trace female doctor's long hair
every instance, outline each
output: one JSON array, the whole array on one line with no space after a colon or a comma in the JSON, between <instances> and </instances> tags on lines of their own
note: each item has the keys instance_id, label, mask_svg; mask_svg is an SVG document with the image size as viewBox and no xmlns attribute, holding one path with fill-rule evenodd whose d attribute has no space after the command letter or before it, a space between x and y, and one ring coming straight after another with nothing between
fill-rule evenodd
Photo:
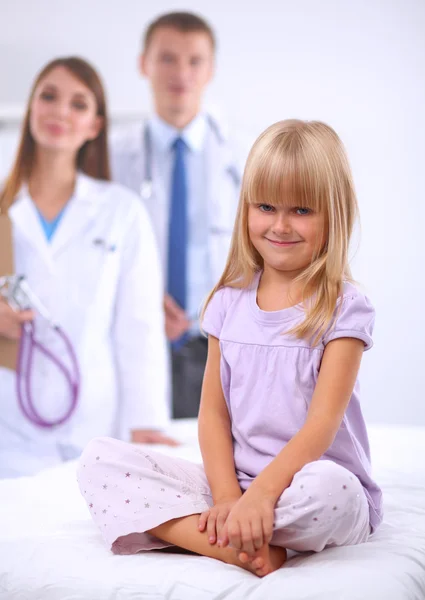
<instances>
[{"instance_id":1,"label":"female doctor's long hair","mask_svg":"<svg viewBox=\"0 0 425 600\"><path fill-rule=\"evenodd\" d=\"M110 175L107 142L107 122L105 94L101 80L94 68L84 60L78 57L65 57L53 60L44 67L38 75L32 87L23 123L21 136L14 164L3 188L0 192L0 212L6 212L13 202L23 182L29 178L35 154L35 142L30 129L30 109L35 90L42 79L51 71L57 67L64 67L74 76L78 79L94 94L97 105L97 115L103 119L103 127L99 134L94 140L88 141L78 150L76 168L95 178L110 180Z\"/></svg>"}]
</instances>

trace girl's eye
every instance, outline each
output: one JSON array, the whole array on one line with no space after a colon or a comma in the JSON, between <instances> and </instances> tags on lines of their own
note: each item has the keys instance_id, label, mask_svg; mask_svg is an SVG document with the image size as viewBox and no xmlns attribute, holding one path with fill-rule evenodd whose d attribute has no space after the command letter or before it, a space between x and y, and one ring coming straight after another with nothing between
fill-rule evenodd
<instances>
[{"instance_id":1,"label":"girl's eye","mask_svg":"<svg viewBox=\"0 0 425 600\"><path fill-rule=\"evenodd\" d=\"M261 204L257 206L260 210L260 211L269 213L273 211L274 209L274 207L270 205L266 204Z\"/></svg>"},{"instance_id":2,"label":"girl's eye","mask_svg":"<svg viewBox=\"0 0 425 600\"><path fill-rule=\"evenodd\" d=\"M85 103L79 102L74 102L73 105L73 107L79 111L82 111L87 109L87 105Z\"/></svg>"},{"instance_id":3,"label":"girl's eye","mask_svg":"<svg viewBox=\"0 0 425 600\"><path fill-rule=\"evenodd\" d=\"M43 92L40 94L40 98L46 101L50 101L54 100L55 97L53 93L49 92Z\"/></svg>"},{"instance_id":4,"label":"girl's eye","mask_svg":"<svg viewBox=\"0 0 425 600\"><path fill-rule=\"evenodd\" d=\"M304 216L310 214L311 214L311 210L308 208L297 207L295 210L296 214L301 215L299 216Z\"/></svg>"}]
</instances>

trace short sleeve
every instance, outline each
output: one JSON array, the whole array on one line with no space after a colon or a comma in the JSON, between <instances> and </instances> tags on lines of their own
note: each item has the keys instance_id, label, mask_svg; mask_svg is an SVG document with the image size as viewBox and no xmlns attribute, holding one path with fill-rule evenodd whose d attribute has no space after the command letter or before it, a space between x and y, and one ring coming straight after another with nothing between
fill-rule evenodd
<instances>
[{"instance_id":1,"label":"short sleeve","mask_svg":"<svg viewBox=\"0 0 425 600\"><path fill-rule=\"evenodd\" d=\"M375 318L375 310L367 297L355 290L352 292L345 293L342 299L342 305L338 306L336 310L336 320L325 335L323 339L324 345L335 339L346 337L356 338L362 340L365 345L365 351L370 349L373 345L372 336Z\"/></svg>"},{"instance_id":2,"label":"short sleeve","mask_svg":"<svg viewBox=\"0 0 425 600\"><path fill-rule=\"evenodd\" d=\"M217 338L220 338L221 331L228 307L228 288L225 287L218 290L213 296L207 306L201 325L203 331Z\"/></svg>"}]
</instances>

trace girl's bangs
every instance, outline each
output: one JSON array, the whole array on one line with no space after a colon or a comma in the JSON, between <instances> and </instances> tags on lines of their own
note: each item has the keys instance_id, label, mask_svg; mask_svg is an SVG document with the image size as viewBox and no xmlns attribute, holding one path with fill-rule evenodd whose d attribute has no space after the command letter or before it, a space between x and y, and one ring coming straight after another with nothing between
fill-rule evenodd
<instances>
[{"instance_id":1,"label":"girl's bangs","mask_svg":"<svg viewBox=\"0 0 425 600\"><path fill-rule=\"evenodd\" d=\"M300 149L295 152L291 149L269 148L259 156L253 156L245 177L245 196L248 204L269 204L273 206L307 208L319 213L324 210L327 204L326 199L329 194L328 182L323 178L323 170L317 161L312 160Z\"/></svg>"}]
</instances>

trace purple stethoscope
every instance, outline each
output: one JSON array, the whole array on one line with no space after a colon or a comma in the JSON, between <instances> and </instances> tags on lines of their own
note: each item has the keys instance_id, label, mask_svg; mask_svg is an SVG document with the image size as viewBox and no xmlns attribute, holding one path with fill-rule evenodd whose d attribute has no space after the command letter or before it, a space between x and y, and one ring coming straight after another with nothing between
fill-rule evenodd
<instances>
[{"instance_id":1,"label":"purple stethoscope","mask_svg":"<svg viewBox=\"0 0 425 600\"><path fill-rule=\"evenodd\" d=\"M80 387L80 375L78 363L75 351L67 335L53 320L48 311L39 299L32 291L23 276L6 276L0 278L0 297L4 298L11 307L16 310L34 309L46 320L56 336L60 338L66 350L71 367L69 368L44 345L36 339L34 322L28 322L23 325L17 361L16 380L18 404L25 417L32 423L42 428L51 428L61 425L70 419L77 407ZM62 374L69 388L69 405L63 415L56 419L49 420L40 415L36 408L31 388L34 356L35 351L39 352L49 361L54 364Z\"/></svg>"}]
</instances>

